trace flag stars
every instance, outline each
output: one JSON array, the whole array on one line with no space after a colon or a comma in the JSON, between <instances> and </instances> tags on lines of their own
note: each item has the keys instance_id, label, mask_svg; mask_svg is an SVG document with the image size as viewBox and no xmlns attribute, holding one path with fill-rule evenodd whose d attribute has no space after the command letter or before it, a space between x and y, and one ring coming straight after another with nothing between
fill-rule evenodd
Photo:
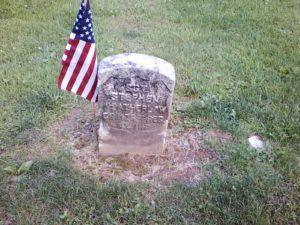
<instances>
[{"instance_id":1,"label":"flag stars","mask_svg":"<svg viewBox=\"0 0 300 225\"><path fill-rule=\"evenodd\" d=\"M75 23L73 26L73 33L75 33L78 39L80 39L83 41L94 43L95 42L94 38L94 32L93 28L92 15L91 11L89 7L82 4L79 9L79 11L76 18Z\"/></svg>"}]
</instances>

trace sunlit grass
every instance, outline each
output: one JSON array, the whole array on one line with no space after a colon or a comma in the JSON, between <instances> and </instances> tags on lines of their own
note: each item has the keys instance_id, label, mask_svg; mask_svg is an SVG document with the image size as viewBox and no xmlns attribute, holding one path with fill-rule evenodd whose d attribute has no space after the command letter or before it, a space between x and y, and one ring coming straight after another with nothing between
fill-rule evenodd
<instances>
[{"instance_id":1,"label":"sunlit grass","mask_svg":"<svg viewBox=\"0 0 300 225\"><path fill-rule=\"evenodd\" d=\"M0 224L8 220L15 224L261 224L299 224L299 181L300 101L300 29L299 20L300 6L297 1L257 1L183 0L125 1L91 1L94 18L98 59L114 54L125 52L135 52L155 55L172 63L176 69L176 95L192 97L188 105L175 112L184 116L184 126L200 129L217 128L233 134L234 142L224 146L212 145L221 156L219 161L209 166L212 176L200 185L176 184L167 190L143 184L99 183L74 171L70 164L71 157L63 146L56 151L60 154L53 158L35 161L30 171L18 178L2 172L2 166L19 165L30 157L25 152L14 154L19 144L31 143L30 134L62 115L66 111L83 102L72 95L57 90L56 81L61 67L59 63L79 6L79 0L63 1L46 1L2 0L0 10L0 120ZM267 150L260 152L253 151L246 142L246 138L253 133L259 134L268 141Z\"/></svg>"}]
</instances>

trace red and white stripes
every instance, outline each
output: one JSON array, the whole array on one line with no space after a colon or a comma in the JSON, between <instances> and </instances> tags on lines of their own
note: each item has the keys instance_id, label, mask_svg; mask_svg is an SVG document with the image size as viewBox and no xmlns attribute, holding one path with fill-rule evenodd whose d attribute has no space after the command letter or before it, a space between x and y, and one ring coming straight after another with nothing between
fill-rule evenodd
<instances>
[{"instance_id":1,"label":"red and white stripes","mask_svg":"<svg viewBox=\"0 0 300 225\"><path fill-rule=\"evenodd\" d=\"M84 98L93 102L97 102L97 59L96 52L95 43L90 43L79 39L75 39L75 34L71 32L70 38L67 45L62 59L62 63L63 67L59 76L58 81L58 87L63 90L71 92L81 96Z\"/></svg>"}]
</instances>

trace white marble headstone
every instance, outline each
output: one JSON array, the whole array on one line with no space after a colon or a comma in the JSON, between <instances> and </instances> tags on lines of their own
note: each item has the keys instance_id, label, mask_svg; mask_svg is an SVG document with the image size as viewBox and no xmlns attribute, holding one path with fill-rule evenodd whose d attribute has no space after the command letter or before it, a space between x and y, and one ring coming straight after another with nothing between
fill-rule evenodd
<instances>
[{"instance_id":1,"label":"white marble headstone","mask_svg":"<svg viewBox=\"0 0 300 225\"><path fill-rule=\"evenodd\" d=\"M175 83L175 71L173 66L169 63L159 58L147 55L130 53L111 56L104 59L100 62L98 73L99 81L99 111L100 115L99 138L99 148L101 153L111 155L128 153L135 154L160 154L163 152L166 133Z\"/></svg>"}]
</instances>

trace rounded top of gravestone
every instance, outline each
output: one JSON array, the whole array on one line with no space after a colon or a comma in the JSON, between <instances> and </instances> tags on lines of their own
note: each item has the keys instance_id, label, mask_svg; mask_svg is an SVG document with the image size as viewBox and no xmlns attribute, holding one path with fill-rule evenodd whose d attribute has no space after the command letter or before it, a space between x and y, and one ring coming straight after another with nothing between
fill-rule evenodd
<instances>
[{"instance_id":1,"label":"rounded top of gravestone","mask_svg":"<svg viewBox=\"0 0 300 225\"><path fill-rule=\"evenodd\" d=\"M175 70L172 64L160 58L148 55L143 54L131 53L123 53L125 54L120 54L107 57L102 60L99 65L99 73L104 73L112 70L126 68L136 68L145 70L149 70L162 74L166 76L173 81L175 81Z\"/></svg>"}]
</instances>

